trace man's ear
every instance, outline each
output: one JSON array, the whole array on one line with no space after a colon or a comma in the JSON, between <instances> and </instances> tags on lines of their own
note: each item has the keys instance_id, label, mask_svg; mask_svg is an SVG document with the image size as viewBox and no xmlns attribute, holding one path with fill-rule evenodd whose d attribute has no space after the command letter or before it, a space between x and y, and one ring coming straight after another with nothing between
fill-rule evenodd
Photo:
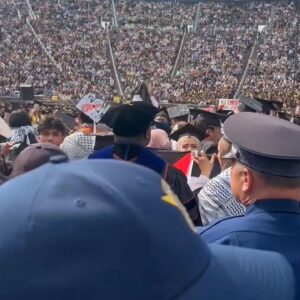
<instances>
[{"instance_id":1,"label":"man's ear","mask_svg":"<svg viewBox=\"0 0 300 300\"><path fill-rule=\"evenodd\" d=\"M242 191L245 193L249 193L253 189L254 181L253 175L250 170L246 167L243 167L241 171L241 177L242 187Z\"/></svg>"},{"instance_id":2,"label":"man's ear","mask_svg":"<svg viewBox=\"0 0 300 300\"><path fill-rule=\"evenodd\" d=\"M252 194L255 184L255 180L253 174L249 168L245 167L243 167L241 171L241 190L243 194L244 204L248 204L248 205L252 204L253 200Z\"/></svg>"}]
</instances>

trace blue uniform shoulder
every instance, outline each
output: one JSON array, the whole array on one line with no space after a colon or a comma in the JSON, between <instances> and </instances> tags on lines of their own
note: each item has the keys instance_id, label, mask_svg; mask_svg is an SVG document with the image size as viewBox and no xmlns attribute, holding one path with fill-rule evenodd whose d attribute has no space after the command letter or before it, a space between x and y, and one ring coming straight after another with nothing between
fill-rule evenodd
<instances>
[{"instance_id":1,"label":"blue uniform shoulder","mask_svg":"<svg viewBox=\"0 0 300 300\"><path fill-rule=\"evenodd\" d=\"M229 237L229 236L233 238L237 232L243 231L247 231L248 230L243 224L245 220L245 216L232 216L234 217L229 217L218 220L211 224L210 225L199 228L198 231L199 235L208 243L212 242L221 241ZM234 244L236 243L229 243L228 241L225 243Z\"/></svg>"}]
</instances>

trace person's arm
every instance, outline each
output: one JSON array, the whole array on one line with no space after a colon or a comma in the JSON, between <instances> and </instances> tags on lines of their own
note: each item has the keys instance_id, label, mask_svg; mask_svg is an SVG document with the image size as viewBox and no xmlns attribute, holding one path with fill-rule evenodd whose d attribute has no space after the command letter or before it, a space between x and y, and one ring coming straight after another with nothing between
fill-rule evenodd
<instances>
[{"instance_id":1,"label":"person's arm","mask_svg":"<svg viewBox=\"0 0 300 300\"><path fill-rule=\"evenodd\" d=\"M188 181L188 183L192 191L203 188L208 182L209 182L211 173L213 168L215 159L215 155L213 155L210 160L202 150L201 155L195 155L194 157L194 161L198 166L201 171L201 175L198 177L194 177L192 176Z\"/></svg>"},{"instance_id":2,"label":"person's arm","mask_svg":"<svg viewBox=\"0 0 300 300\"><path fill-rule=\"evenodd\" d=\"M206 176L201 174L199 177L195 177L193 176L189 178L188 183L192 191L203 188L208 182L209 182L210 178Z\"/></svg>"}]
</instances>

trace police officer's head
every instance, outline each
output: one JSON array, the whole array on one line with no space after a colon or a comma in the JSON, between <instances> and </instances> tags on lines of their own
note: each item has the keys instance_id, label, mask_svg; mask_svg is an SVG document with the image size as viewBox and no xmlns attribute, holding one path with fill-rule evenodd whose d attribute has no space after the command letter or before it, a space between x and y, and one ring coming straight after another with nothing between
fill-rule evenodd
<instances>
[{"instance_id":1,"label":"police officer's head","mask_svg":"<svg viewBox=\"0 0 300 300\"><path fill-rule=\"evenodd\" d=\"M231 171L231 187L234 194L242 203L248 205L260 199L300 199L300 143L295 143L294 140L300 140L300 128L297 126L286 121L274 117L261 114L249 113L241 113L231 117L224 123L224 131L226 136L233 144L232 156L234 161Z\"/></svg>"}]
</instances>

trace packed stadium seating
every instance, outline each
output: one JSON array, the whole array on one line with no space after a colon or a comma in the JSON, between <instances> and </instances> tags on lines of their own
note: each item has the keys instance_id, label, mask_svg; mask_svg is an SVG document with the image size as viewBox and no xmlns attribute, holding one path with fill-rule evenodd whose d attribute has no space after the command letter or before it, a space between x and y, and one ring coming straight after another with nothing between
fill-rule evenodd
<instances>
[{"instance_id":1,"label":"packed stadium seating","mask_svg":"<svg viewBox=\"0 0 300 300\"><path fill-rule=\"evenodd\" d=\"M109 26L108 31L105 22L112 24L113 12L111 1L107 0L75 1L57 0L53 1L33 0L26 1L6 0L0 3L0 9L4 17L1 21L0 44L0 94L13 95L22 82L34 83L35 92L50 97L54 95L64 98L78 99L88 92L94 92L103 98L110 100L118 93L115 79L118 74L125 97L130 98L135 88L144 80L150 83L152 92L156 98L164 102L195 103L222 98L233 98L245 69L257 34L258 25L268 25L259 35L256 59L251 62L249 72L242 93L294 104L300 99L299 53L299 14L292 4L280 3L240 3L210 2L200 3L197 11L197 5L187 5L176 2L152 2L121 0L114 3L118 27ZM107 53L107 42L109 36L116 64L117 75L112 67L112 60ZM197 19L198 31L187 33L180 50L184 30L193 27ZM177 58L179 58L178 68L172 73Z\"/></svg>"}]
</instances>

